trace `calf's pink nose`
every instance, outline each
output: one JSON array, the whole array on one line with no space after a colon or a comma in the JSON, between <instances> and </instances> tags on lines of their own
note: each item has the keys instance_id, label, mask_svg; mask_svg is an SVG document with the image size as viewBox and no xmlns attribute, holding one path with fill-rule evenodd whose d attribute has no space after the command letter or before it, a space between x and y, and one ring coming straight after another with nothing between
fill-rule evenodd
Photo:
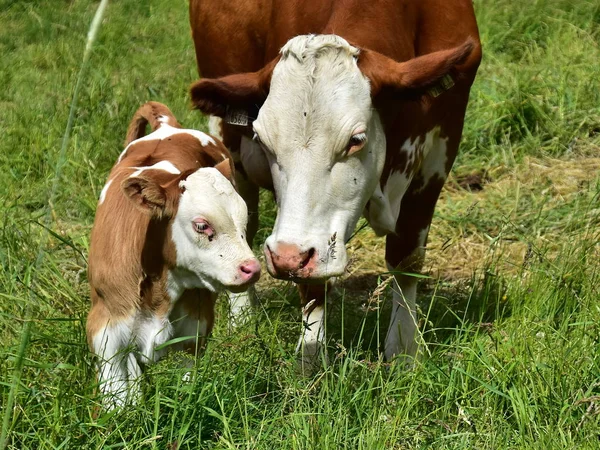
<instances>
[{"instance_id":1,"label":"calf's pink nose","mask_svg":"<svg viewBox=\"0 0 600 450\"><path fill-rule=\"evenodd\" d=\"M259 262L255 259L250 259L245 261L240 265L239 270L241 277L245 283L252 283L257 281L260 277L261 267Z\"/></svg>"}]
</instances>

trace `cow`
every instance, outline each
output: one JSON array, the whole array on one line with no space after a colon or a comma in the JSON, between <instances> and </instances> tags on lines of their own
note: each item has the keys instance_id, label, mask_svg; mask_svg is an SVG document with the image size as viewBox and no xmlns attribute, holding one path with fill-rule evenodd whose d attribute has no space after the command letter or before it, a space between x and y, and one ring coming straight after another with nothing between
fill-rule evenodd
<instances>
[{"instance_id":1,"label":"cow","mask_svg":"<svg viewBox=\"0 0 600 450\"><path fill-rule=\"evenodd\" d=\"M190 21L200 79L191 86L192 104L209 116L212 131L220 134L233 155L238 170L236 179L250 211L249 241L256 230L258 187L274 190L278 210L274 228L263 247L270 275L299 283L304 327L299 346L305 350L300 359L307 362L316 355L323 342L324 301L328 279L343 275L348 261L345 246L362 214L379 236L386 236L385 262L396 280L391 317L383 351L387 361L401 355L409 365L420 353L415 312L417 277L411 275L422 269L426 242L435 205L458 150L470 89L482 57L481 45L471 0L307 0L302 2L282 0L254 0L223 2L216 0L190 0Z\"/></svg>"},{"instance_id":2,"label":"cow","mask_svg":"<svg viewBox=\"0 0 600 450\"><path fill-rule=\"evenodd\" d=\"M88 275L92 302L86 325L89 346L99 360L98 383L108 408L118 407L137 397L140 366L157 360L164 351L156 348L173 338L189 337L171 347L196 354L213 327L215 301L218 292L225 289L237 292L245 290L260 277L260 265L246 242L247 206L234 188L233 167L229 152L219 140L200 131L183 129L167 107L158 102L148 102L135 113L128 130L124 149L113 168L100 195L90 242ZM149 123L152 133L144 135Z\"/></svg>"}]
</instances>

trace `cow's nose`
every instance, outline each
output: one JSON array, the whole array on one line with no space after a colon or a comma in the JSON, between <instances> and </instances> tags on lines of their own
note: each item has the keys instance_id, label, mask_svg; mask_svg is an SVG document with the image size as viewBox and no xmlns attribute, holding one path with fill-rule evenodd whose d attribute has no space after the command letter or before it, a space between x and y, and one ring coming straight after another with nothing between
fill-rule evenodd
<instances>
[{"instance_id":1,"label":"cow's nose","mask_svg":"<svg viewBox=\"0 0 600 450\"><path fill-rule=\"evenodd\" d=\"M260 263L255 259L250 259L245 261L240 265L239 270L240 275L244 283L253 283L257 281L260 277L261 270Z\"/></svg>"},{"instance_id":2,"label":"cow's nose","mask_svg":"<svg viewBox=\"0 0 600 450\"><path fill-rule=\"evenodd\" d=\"M269 271L274 276L280 278L308 278L316 266L317 256L317 252L313 247L303 252L298 245L283 242L279 242L272 248L267 244L265 247L265 254Z\"/></svg>"}]
</instances>

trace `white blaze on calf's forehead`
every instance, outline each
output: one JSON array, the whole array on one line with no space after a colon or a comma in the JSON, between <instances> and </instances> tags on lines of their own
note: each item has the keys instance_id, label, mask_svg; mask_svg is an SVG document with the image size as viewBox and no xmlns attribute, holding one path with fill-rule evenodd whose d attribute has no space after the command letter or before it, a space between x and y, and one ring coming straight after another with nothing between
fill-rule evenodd
<instances>
[{"instance_id":1,"label":"white blaze on calf's forehead","mask_svg":"<svg viewBox=\"0 0 600 450\"><path fill-rule=\"evenodd\" d=\"M220 172L214 168L200 168L189 176L184 180L180 182L180 187L185 189L183 196L191 200L184 207L183 202L179 207L187 210L182 212L193 215L197 214L196 210L202 209L213 215L218 215L224 213L231 218L238 227L245 228L247 219L247 208L245 203L233 187L230 181Z\"/></svg>"},{"instance_id":2,"label":"white blaze on calf's forehead","mask_svg":"<svg viewBox=\"0 0 600 450\"><path fill-rule=\"evenodd\" d=\"M133 141L123 150L118 159L119 163L127 152L130 147L135 144L143 141L162 140L177 134L188 134L194 137L200 141L201 145L206 146L210 144L216 145L215 139L203 132L197 130L176 128L161 120L165 116L161 116L160 121L163 122L157 130L143 137Z\"/></svg>"}]
</instances>

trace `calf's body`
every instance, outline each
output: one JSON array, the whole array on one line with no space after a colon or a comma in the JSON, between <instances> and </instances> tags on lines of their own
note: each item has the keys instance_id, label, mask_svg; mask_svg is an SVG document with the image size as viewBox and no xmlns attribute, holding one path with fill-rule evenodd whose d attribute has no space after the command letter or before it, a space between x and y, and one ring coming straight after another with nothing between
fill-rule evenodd
<instances>
[{"instance_id":1,"label":"calf's body","mask_svg":"<svg viewBox=\"0 0 600 450\"><path fill-rule=\"evenodd\" d=\"M157 360L162 352L155 348L175 337L190 337L176 346L194 354L213 327L214 307L217 292L223 289L242 291L259 278L260 268L245 240L247 208L233 186L231 161L227 150L219 140L198 131L182 129L168 109L160 103L148 102L136 113L128 130L125 149L114 166L101 193L91 238L89 257L89 277L92 305L87 322L88 344L99 359L99 386L109 405L121 405L135 392L141 371L140 365ZM153 131L145 136L145 128L149 122Z\"/></svg>"}]
</instances>

